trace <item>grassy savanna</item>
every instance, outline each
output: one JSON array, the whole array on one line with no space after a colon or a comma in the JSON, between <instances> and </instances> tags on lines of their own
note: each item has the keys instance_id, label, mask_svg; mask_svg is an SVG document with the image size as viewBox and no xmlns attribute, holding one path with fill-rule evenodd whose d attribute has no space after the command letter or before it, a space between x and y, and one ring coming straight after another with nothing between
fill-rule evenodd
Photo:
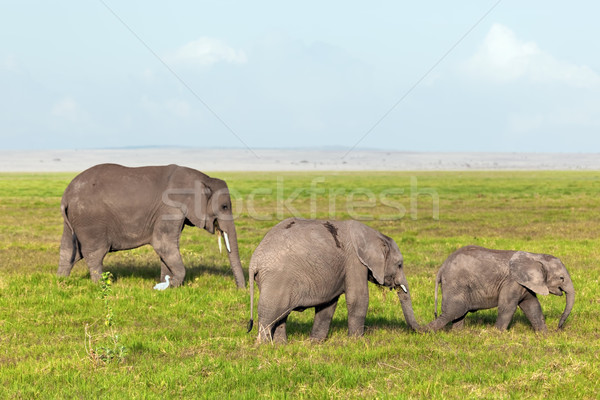
<instances>
[{"instance_id":1,"label":"grassy savanna","mask_svg":"<svg viewBox=\"0 0 600 400\"><path fill-rule=\"evenodd\" d=\"M252 252L270 227L289 215L323 218L357 218L395 239L403 253L416 316L421 324L433 320L434 277L443 260L458 247L472 243L499 249L519 249L558 255L568 268L576 288L576 304L562 332L555 329L565 305L564 297L539 296L550 332L537 335L519 310L507 332L495 331L496 309L468 314L464 331L419 334L408 331L396 295L372 285L364 338L347 338L346 309L342 295L328 340L317 345L309 341L313 310L292 314L288 321L288 345L255 345L256 327L250 335L244 332L249 315L249 292L236 289L226 256L218 252L216 237L196 228L185 228L180 246L187 269L186 283L181 288L160 292L151 290L160 275L159 259L150 247L109 254L104 263L115 279L107 299L112 311L113 327L106 326L106 309L99 284L92 284L84 261L78 263L68 279L56 277L62 222L59 207L62 192L75 174L0 174L0 398L287 398L596 398L600 397L600 172L471 172L233 173L210 173L227 181L233 193L241 258L246 272ZM128 353L106 364L94 357L88 349L107 344L115 332Z\"/></svg>"}]
</instances>

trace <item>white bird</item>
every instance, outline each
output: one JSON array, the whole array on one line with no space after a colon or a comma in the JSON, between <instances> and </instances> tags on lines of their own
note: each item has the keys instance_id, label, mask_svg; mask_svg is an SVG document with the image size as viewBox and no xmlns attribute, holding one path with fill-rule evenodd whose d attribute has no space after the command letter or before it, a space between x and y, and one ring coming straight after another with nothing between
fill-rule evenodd
<instances>
[{"instance_id":1,"label":"white bird","mask_svg":"<svg viewBox=\"0 0 600 400\"><path fill-rule=\"evenodd\" d=\"M170 277L171 276L167 275L165 277L166 282L162 282L155 285L154 288L156 290L164 290L168 288L169 286L169 281Z\"/></svg>"}]
</instances>

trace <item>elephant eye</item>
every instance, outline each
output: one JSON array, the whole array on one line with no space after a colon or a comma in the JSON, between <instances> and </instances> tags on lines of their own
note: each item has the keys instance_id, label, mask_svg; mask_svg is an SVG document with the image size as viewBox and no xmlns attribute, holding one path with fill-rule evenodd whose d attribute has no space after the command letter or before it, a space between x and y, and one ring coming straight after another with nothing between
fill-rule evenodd
<instances>
[{"instance_id":1,"label":"elephant eye","mask_svg":"<svg viewBox=\"0 0 600 400\"><path fill-rule=\"evenodd\" d=\"M561 275L559 279L562 281L564 281L564 277L562 276Z\"/></svg>"},{"instance_id":2,"label":"elephant eye","mask_svg":"<svg viewBox=\"0 0 600 400\"><path fill-rule=\"evenodd\" d=\"M222 210L227 210L228 209L228 205L226 204L225 203L222 207Z\"/></svg>"}]
</instances>

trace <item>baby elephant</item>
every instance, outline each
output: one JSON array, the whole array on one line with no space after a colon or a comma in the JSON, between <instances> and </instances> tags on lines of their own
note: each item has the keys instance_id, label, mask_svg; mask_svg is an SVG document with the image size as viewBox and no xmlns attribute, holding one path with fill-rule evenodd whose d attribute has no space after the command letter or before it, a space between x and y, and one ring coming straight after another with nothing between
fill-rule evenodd
<instances>
[{"instance_id":1,"label":"baby elephant","mask_svg":"<svg viewBox=\"0 0 600 400\"><path fill-rule=\"evenodd\" d=\"M500 330L506 330L518 305L535 328L534 330L547 331L541 307L535 293L545 295L549 293L559 296L566 292L566 306L557 327L562 327L573 307L575 294L574 288L568 272L562 262L557 258L549 255L529 253L521 251L492 250L476 246L466 246L456 251L448 257L438 272L435 289L435 309L436 319L426 327L432 330L438 330L453 322L453 328L462 328L465 316L470 311L498 307L498 316L495 326ZM437 294L440 282L443 290L442 307L442 314L437 318Z\"/></svg>"},{"instance_id":2,"label":"baby elephant","mask_svg":"<svg viewBox=\"0 0 600 400\"><path fill-rule=\"evenodd\" d=\"M314 307L316 312L310 339L321 340L326 338L339 296L345 292L347 302L349 336L361 336L364 332L364 324L368 306L368 281L397 290L406 321L414 330L419 328L414 316L408 285L403 269L403 256L394 240L357 221L328 221L291 218L279 223L267 233L255 251L250 261L249 272L251 307L251 317L248 331L252 330L252 322L255 278L261 294L258 303L258 341L287 341L286 330L286 321L291 311L300 311Z\"/></svg>"}]
</instances>

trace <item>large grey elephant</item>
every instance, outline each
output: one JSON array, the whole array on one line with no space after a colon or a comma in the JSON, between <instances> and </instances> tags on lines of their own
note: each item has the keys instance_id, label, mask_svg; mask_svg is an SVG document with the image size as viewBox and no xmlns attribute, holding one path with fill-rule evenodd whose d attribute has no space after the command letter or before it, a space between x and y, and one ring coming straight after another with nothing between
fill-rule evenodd
<instances>
[{"instance_id":1,"label":"large grey elephant","mask_svg":"<svg viewBox=\"0 0 600 400\"><path fill-rule=\"evenodd\" d=\"M291 311L302 311L307 308L315 307L314 323L310 337L315 340L325 340L340 294L345 293L347 305L349 336L363 336L365 319L369 302L368 281L398 290L398 294L406 321L412 329L420 328L414 317L408 283L404 273L402 254L394 240L357 221L330 221L290 218L279 223L266 234L251 258L249 271L251 314L248 332L253 328L254 279L257 283L260 291L258 306L258 341L287 341L286 330L286 321Z\"/></svg>"},{"instance_id":2,"label":"large grey elephant","mask_svg":"<svg viewBox=\"0 0 600 400\"><path fill-rule=\"evenodd\" d=\"M536 294L546 295L550 293L559 296L566 292L566 306L557 327L562 328L574 305L575 291L567 269L559 259L551 255L530 253L521 251L492 250L477 246L466 246L456 251L445 260L437 275L435 289L435 314L437 318L429 324L427 329L438 330L446 326L449 322L453 322L453 328L462 328L465 316L470 311L498 307L498 316L495 326L500 330L506 330L517 308L521 308L535 330L545 331L547 330L540 304ZM439 283L442 285L442 314L437 317L437 295Z\"/></svg>"},{"instance_id":3,"label":"large grey elephant","mask_svg":"<svg viewBox=\"0 0 600 400\"><path fill-rule=\"evenodd\" d=\"M224 237L230 263L238 288L246 287L238 250L237 238L228 188L223 180L212 178L196 170L175 165L132 168L114 164L102 164L93 167L76 176L66 189L62 198L61 209L64 221L64 230L61 243L58 276L69 276L75 261L86 258L92 280L97 281L102 274L103 260L108 252L130 249L150 243L159 256L161 263L161 282L167 274L171 276L171 286L180 286L186 274L179 250L179 237L185 225L195 226L217 234Z\"/></svg>"}]
</instances>

